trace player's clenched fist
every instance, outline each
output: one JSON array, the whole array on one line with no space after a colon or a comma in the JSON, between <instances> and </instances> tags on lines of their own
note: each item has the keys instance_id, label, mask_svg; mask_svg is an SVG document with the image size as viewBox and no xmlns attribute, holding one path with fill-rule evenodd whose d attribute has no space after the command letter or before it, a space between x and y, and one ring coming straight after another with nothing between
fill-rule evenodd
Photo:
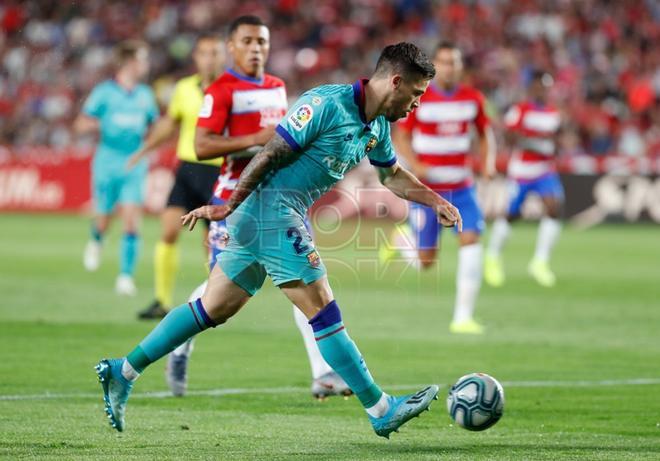
<instances>
[{"instance_id":1,"label":"player's clenched fist","mask_svg":"<svg viewBox=\"0 0 660 461\"><path fill-rule=\"evenodd\" d=\"M182 225L188 225L190 231L193 229L198 219L206 219L209 221L220 221L225 219L232 211L230 207L225 204L221 205L206 205L191 211L181 217Z\"/></svg>"},{"instance_id":2,"label":"player's clenched fist","mask_svg":"<svg viewBox=\"0 0 660 461\"><path fill-rule=\"evenodd\" d=\"M435 205L434 208L438 218L438 221L445 227L450 227L457 226L458 231L462 233L462 219L460 213L457 208L447 201L443 200Z\"/></svg>"}]
</instances>

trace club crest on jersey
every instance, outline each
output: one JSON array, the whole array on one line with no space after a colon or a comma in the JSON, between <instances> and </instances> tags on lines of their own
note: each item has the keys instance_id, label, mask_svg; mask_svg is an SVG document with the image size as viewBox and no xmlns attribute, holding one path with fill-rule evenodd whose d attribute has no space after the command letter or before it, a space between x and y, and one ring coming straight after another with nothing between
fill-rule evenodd
<instances>
[{"instance_id":1,"label":"club crest on jersey","mask_svg":"<svg viewBox=\"0 0 660 461\"><path fill-rule=\"evenodd\" d=\"M365 148L365 152L368 153L376 146L378 141L376 137L374 136L372 136L369 140Z\"/></svg>"},{"instance_id":2,"label":"club crest on jersey","mask_svg":"<svg viewBox=\"0 0 660 461\"><path fill-rule=\"evenodd\" d=\"M313 107L307 104L305 104L296 109L290 116L288 120L289 124L296 130L299 131L303 129L308 122L312 119L313 115Z\"/></svg>"},{"instance_id":3,"label":"club crest on jersey","mask_svg":"<svg viewBox=\"0 0 660 461\"><path fill-rule=\"evenodd\" d=\"M317 251L315 249L306 256L311 267L316 268L320 266L321 260L319 255Z\"/></svg>"}]
</instances>

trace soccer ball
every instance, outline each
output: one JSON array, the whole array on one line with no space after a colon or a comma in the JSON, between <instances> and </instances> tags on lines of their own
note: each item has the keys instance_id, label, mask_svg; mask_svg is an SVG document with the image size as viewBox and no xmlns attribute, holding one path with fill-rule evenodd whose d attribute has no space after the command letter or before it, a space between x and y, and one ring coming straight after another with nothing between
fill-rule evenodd
<instances>
[{"instance_id":1,"label":"soccer ball","mask_svg":"<svg viewBox=\"0 0 660 461\"><path fill-rule=\"evenodd\" d=\"M504 392L500 383L489 375L481 373L473 373L461 377L450 389L447 398L447 408L450 416L459 426L472 431L482 431L494 425L502 417L504 404Z\"/></svg>"}]
</instances>

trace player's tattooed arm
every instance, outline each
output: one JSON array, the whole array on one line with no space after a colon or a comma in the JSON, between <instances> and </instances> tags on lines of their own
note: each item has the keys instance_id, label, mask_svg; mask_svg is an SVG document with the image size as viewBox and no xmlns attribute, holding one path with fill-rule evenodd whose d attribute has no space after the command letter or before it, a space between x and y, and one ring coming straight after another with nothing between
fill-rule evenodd
<instances>
[{"instance_id":1,"label":"player's tattooed arm","mask_svg":"<svg viewBox=\"0 0 660 461\"><path fill-rule=\"evenodd\" d=\"M256 154L244 169L239 179L237 186L227 202L228 207L233 211L245 200L266 177L270 173L283 167L289 164L299 156L281 136L276 133L260 152Z\"/></svg>"},{"instance_id":2,"label":"player's tattooed arm","mask_svg":"<svg viewBox=\"0 0 660 461\"><path fill-rule=\"evenodd\" d=\"M425 185L410 172L405 169L398 162L390 167L381 167L377 168L380 180L383 185L399 197L409 201L415 202L433 208L437 215L439 222L446 227L450 227L457 226L458 230L462 232L462 220L458 209L446 200Z\"/></svg>"},{"instance_id":3,"label":"player's tattooed arm","mask_svg":"<svg viewBox=\"0 0 660 461\"><path fill-rule=\"evenodd\" d=\"M182 225L188 225L191 231L197 220L203 218L213 221L222 220L231 214L256 188L266 177L270 173L279 169L289 164L299 156L277 132L266 144L261 151L256 154L242 172L236 188L225 205L207 205L192 211L182 217Z\"/></svg>"}]
</instances>

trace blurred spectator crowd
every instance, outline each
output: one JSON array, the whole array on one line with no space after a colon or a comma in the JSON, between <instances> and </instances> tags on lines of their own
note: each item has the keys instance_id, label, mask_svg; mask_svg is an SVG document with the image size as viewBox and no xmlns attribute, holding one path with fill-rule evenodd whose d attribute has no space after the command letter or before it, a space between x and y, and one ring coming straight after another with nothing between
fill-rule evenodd
<instances>
[{"instance_id":1,"label":"blurred spectator crowd","mask_svg":"<svg viewBox=\"0 0 660 461\"><path fill-rule=\"evenodd\" d=\"M616 153L633 156L660 155L660 3L656 0L389 0L274 0L266 1L244 0L111 0L4 0L0 5L0 145L48 145L63 149L77 142L71 132L71 122L92 86L109 75L112 45L121 39L141 37L151 44L151 80L161 104L165 105L175 80L191 71L189 56L196 34L202 31L225 32L227 23L240 14L259 14L271 27L271 54L268 71L285 79L291 98L310 87L327 82L347 82L369 74L383 45L404 40L412 41L430 51L441 38L455 41L463 50L466 61L466 80L480 88L488 97L491 114L497 123L508 106L523 96L532 69L541 68L554 74L553 100L561 107L567 122L560 141L563 155Z\"/></svg>"}]
</instances>

